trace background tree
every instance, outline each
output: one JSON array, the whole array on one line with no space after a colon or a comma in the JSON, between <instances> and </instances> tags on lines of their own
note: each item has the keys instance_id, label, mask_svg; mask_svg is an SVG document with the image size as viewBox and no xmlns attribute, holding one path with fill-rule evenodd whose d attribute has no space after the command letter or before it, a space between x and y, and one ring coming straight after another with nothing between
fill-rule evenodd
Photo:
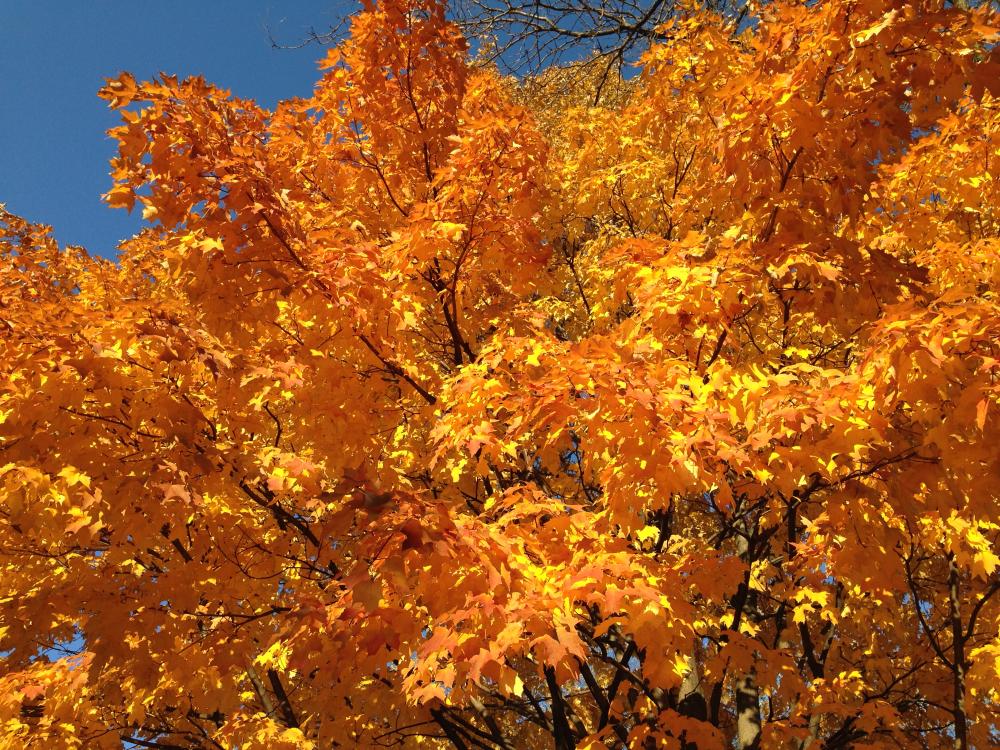
<instances>
[{"instance_id":1,"label":"background tree","mask_svg":"<svg viewBox=\"0 0 1000 750\"><path fill-rule=\"evenodd\" d=\"M451 4L451 17L475 44L478 58L496 66L505 73L530 80L543 73L552 82L553 73L561 68L562 90L600 100L609 80L620 84L652 43L665 41L668 37L662 26L671 19L684 14L692 5L671 0L554 0L545 3L535 0L461 0ZM737 0L710 0L699 5L714 13L736 30L751 17L752 4ZM345 22L321 31L312 28L305 38L291 44L297 46L313 43L324 45L334 44L342 39L346 26ZM289 46L272 38L272 44L280 48Z\"/></svg>"},{"instance_id":2,"label":"background tree","mask_svg":"<svg viewBox=\"0 0 1000 750\"><path fill-rule=\"evenodd\" d=\"M386 0L353 17L349 37L329 53L313 96L266 110L198 79L110 80L101 95L122 112L109 204L140 209L155 226L125 243L117 264L56 246L45 229L4 213L0 222L0 656L0 747L309 748L386 746L476 748L706 748L987 747L997 742L1000 673L998 292L1000 115L996 14L932 1L771 2L743 29L700 7L679 7L643 59L643 74L598 108L549 80L525 87L470 59L463 35L436 0Z\"/></svg>"},{"instance_id":3,"label":"background tree","mask_svg":"<svg viewBox=\"0 0 1000 750\"><path fill-rule=\"evenodd\" d=\"M651 44L667 39L664 24L689 10L693 5L672 0L506 0L464 0L455 5L456 19L471 37L488 42L487 58L500 64L505 71L515 74L538 73L552 66L584 61L617 73L623 65L636 62ZM739 0L710 0L699 5L738 26L747 16L751 6Z\"/></svg>"}]
</instances>

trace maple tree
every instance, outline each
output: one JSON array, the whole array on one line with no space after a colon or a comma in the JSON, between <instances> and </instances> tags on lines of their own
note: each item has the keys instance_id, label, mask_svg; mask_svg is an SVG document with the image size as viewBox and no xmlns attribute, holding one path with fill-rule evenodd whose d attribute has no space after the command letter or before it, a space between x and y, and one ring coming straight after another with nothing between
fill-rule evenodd
<instances>
[{"instance_id":1,"label":"maple tree","mask_svg":"<svg viewBox=\"0 0 1000 750\"><path fill-rule=\"evenodd\" d=\"M108 204L141 211L151 226L123 244L116 263L56 245L46 229L4 212L0 221L0 748L304 748L397 746L465 749L991 747L1000 732L1000 72L995 11L931 1L849 0L752 4L747 21L678 2L632 80L615 80L597 108L589 105L600 73L567 78L563 68L517 82L476 61L438 0L381 0L353 17L349 37L329 52L313 96L267 110L198 79L111 80L100 94L122 112Z\"/></svg>"}]
</instances>

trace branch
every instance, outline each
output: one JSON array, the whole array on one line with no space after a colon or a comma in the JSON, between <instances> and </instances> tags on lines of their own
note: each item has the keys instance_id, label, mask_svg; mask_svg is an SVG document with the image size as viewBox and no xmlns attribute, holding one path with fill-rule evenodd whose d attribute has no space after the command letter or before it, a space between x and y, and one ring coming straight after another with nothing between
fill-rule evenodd
<instances>
[{"instance_id":1,"label":"branch","mask_svg":"<svg viewBox=\"0 0 1000 750\"><path fill-rule=\"evenodd\" d=\"M554 667L546 666L543 670L551 698L552 713L554 729L556 750L575 750L576 746L575 740L567 718L566 708L559 684L556 679Z\"/></svg>"},{"instance_id":2,"label":"branch","mask_svg":"<svg viewBox=\"0 0 1000 750\"><path fill-rule=\"evenodd\" d=\"M368 338L364 334L359 332L357 335L364 344L386 368L389 372L400 377L413 387L418 393L427 403L432 405L436 403L436 398L418 383L410 376L397 364L385 358Z\"/></svg>"},{"instance_id":3,"label":"branch","mask_svg":"<svg viewBox=\"0 0 1000 750\"><path fill-rule=\"evenodd\" d=\"M274 706L258 674L252 664L248 663L246 667L246 673L251 683L265 713L269 717L274 715L275 711Z\"/></svg>"},{"instance_id":4,"label":"branch","mask_svg":"<svg viewBox=\"0 0 1000 750\"><path fill-rule=\"evenodd\" d=\"M936 637L926 620L920 605L921 601L916 585L910 565L910 557L904 557L903 560L906 577L913 599L913 606L921 626L928 638L930 644L935 653L938 657L949 669L953 669L953 666L948 658L944 653L938 642Z\"/></svg>"},{"instance_id":5,"label":"branch","mask_svg":"<svg viewBox=\"0 0 1000 750\"><path fill-rule=\"evenodd\" d=\"M137 737L125 736L120 739L124 742L148 748L155 748L159 750L188 750L182 746L169 743L162 743L146 740Z\"/></svg>"},{"instance_id":6,"label":"branch","mask_svg":"<svg viewBox=\"0 0 1000 750\"><path fill-rule=\"evenodd\" d=\"M276 432L273 443L273 447L278 447L282 436L282 426L281 422L275 414L271 411L269 402L265 402L263 405L264 410L276 424Z\"/></svg>"},{"instance_id":7,"label":"branch","mask_svg":"<svg viewBox=\"0 0 1000 750\"><path fill-rule=\"evenodd\" d=\"M972 637L979 614L983 607L988 601L993 596L1000 590L1000 579L998 579L979 599L973 608L964 636L966 640Z\"/></svg>"},{"instance_id":8,"label":"branch","mask_svg":"<svg viewBox=\"0 0 1000 750\"><path fill-rule=\"evenodd\" d=\"M602 708L599 724L599 728L603 728L608 725L610 717L610 705L614 700L626 675L632 677L631 673L627 668L627 664L634 654L636 649L635 641L630 641L623 654L620 662L612 662L616 668L615 674L608 688L607 693L608 706L607 709Z\"/></svg>"},{"instance_id":9,"label":"branch","mask_svg":"<svg viewBox=\"0 0 1000 750\"><path fill-rule=\"evenodd\" d=\"M589 665L583 660L578 660L582 676L595 700L600 710L602 718L606 717L610 718L610 703L608 699L593 673ZM623 727L619 721L615 721L613 725L613 729L623 743L628 741L628 731Z\"/></svg>"},{"instance_id":10,"label":"branch","mask_svg":"<svg viewBox=\"0 0 1000 750\"><path fill-rule=\"evenodd\" d=\"M275 501L274 494L263 488L260 495L251 488L245 479L239 481L240 487L248 497L261 507L268 509L282 530L286 529L288 525L295 527L307 540L317 547L322 547L321 543L314 533L304 521L288 511Z\"/></svg>"},{"instance_id":11,"label":"branch","mask_svg":"<svg viewBox=\"0 0 1000 750\"><path fill-rule=\"evenodd\" d=\"M441 708L436 708L431 710L431 715L457 750L468 750L468 746L464 741L461 735L452 723L448 720Z\"/></svg>"},{"instance_id":12,"label":"branch","mask_svg":"<svg viewBox=\"0 0 1000 750\"><path fill-rule=\"evenodd\" d=\"M293 707L282 683L279 674L273 669L268 669L267 675L273 691L279 702L283 720L288 727L293 728L299 728L300 724Z\"/></svg>"}]
</instances>

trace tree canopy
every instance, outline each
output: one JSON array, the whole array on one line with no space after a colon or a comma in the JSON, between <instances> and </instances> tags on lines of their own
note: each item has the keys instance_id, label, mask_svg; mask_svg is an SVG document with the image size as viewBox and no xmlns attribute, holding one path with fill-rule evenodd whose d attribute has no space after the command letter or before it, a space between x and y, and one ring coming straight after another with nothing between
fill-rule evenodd
<instances>
[{"instance_id":1,"label":"tree canopy","mask_svg":"<svg viewBox=\"0 0 1000 750\"><path fill-rule=\"evenodd\" d=\"M989 748L1000 738L1000 66L996 11L930 0L830 0L752 4L745 20L678 0L658 24L638 77L625 81L553 68L519 81L474 58L440 0L379 0L355 15L346 39L327 53L313 95L265 110L199 78L110 79L100 95L121 112L108 205L141 211L151 227L122 244L116 262L57 246L46 228L3 212L0 236L0 748L441 748L495 750L638 748ZM594 86L612 87L592 106Z\"/></svg>"}]
</instances>

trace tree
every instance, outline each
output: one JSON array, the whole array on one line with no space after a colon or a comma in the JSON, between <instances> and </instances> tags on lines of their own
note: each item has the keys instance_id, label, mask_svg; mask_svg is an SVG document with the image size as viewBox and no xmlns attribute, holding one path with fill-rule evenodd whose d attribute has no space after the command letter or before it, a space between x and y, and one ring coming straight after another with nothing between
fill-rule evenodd
<instances>
[{"instance_id":1,"label":"tree","mask_svg":"<svg viewBox=\"0 0 1000 750\"><path fill-rule=\"evenodd\" d=\"M265 110L198 79L110 80L101 93L122 114L109 205L141 209L154 226L124 243L117 263L57 247L44 228L5 213L0 224L0 564L0 748L306 748L403 746L468 749L986 747L997 741L1000 670L1000 371L1000 111L996 13L928 1L870 0L763 4L739 33L712 11L680 5L613 106L586 107L469 62L464 39L437 0L384 0L353 17L349 37L329 53L313 96Z\"/></svg>"},{"instance_id":2,"label":"tree","mask_svg":"<svg viewBox=\"0 0 1000 750\"><path fill-rule=\"evenodd\" d=\"M489 49L488 57L513 73L539 72L553 65L563 65L568 62L587 62L601 67L607 74L637 60L652 42L665 41L664 27L669 21L691 7L691 3L678 3L672 0L497 0L460 0L456 5L456 20L471 36L485 41ZM738 27L747 17L751 5L741 0L709 0L699 4L716 13L733 27Z\"/></svg>"}]
</instances>

